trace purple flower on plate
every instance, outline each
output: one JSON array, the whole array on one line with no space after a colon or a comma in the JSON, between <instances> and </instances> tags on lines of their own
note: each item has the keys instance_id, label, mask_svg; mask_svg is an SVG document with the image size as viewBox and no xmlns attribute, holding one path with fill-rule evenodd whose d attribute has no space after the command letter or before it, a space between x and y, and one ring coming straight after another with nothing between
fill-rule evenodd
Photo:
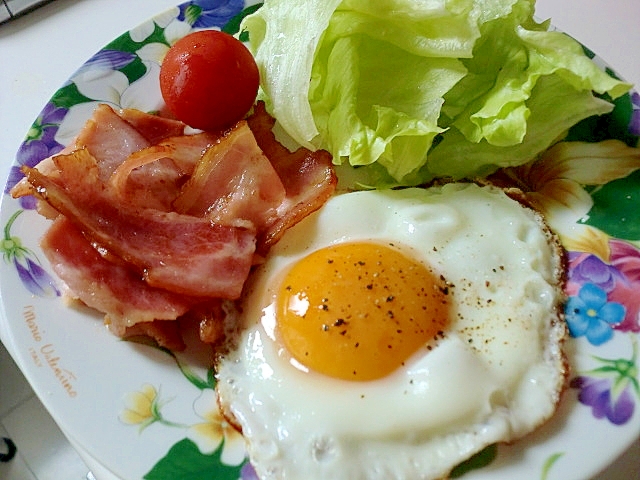
<instances>
[{"instance_id":1,"label":"purple flower on plate","mask_svg":"<svg viewBox=\"0 0 640 480\"><path fill-rule=\"evenodd\" d=\"M580 285L590 283L597 286L606 292L611 292L614 288L617 280L623 280L623 276L618 269L604 262L597 255L573 252L569 252L569 259L568 281Z\"/></svg>"},{"instance_id":2,"label":"purple flower on plate","mask_svg":"<svg viewBox=\"0 0 640 480\"><path fill-rule=\"evenodd\" d=\"M242 467L241 472L241 480L259 480L259 478L254 468L251 464L250 462L246 462Z\"/></svg>"},{"instance_id":3,"label":"purple flower on plate","mask_svg":"<svg viewBox=\"0 0 640 480\"><path fill-rule=\"evenodd\" d=\"M54 280L39 263L33 252L23 245L20 238L11 235L11 229L15 221L25 210L17 210L10 218L4 228L4 236L0 245L0 249L6 262L13 264L21 281L28 291L35 295L42 297L48 297L59 296L60 292L56 287Z\"/></svg>"},{"instance_id":4,"label":"purple flower on plate","mask_svg":"<svg viewBox=\"0 0 640 480\"><path fill-rule=\"evenodd\" d=\"M29 291L35 295L42 297L48 297L57 296L60 294L52 278L41 266L28 256L24 256L23 263L16 258L13 259L14 265L23 284Z\"/></svg>"},{"instance_id":5,"label":"purple flower on plate","mask_svg":"<svg viewBox=\"0 0 640 480\"><path fill-rule=\"evenodd\" d=\"M98 52L89 59L80 69L94 69L117 70L125 67L137 58L136 54L112 49L103 49Z\"/></svg>"},{"instance_id":6,"label":"purple flower on plate","mask_svg":"<svg viewBox=\"0 0 640 480\"><path fill-rule=\"evenodd\" d=\"M11 167L8 179L4 189L7 194L24 176L20 169L23 166L34 167L42 160L61 151L64 147L54 139L59 126L66 114L68 110L64 108L57 107L52 103L48 103L33 124L27 135L25 140L21 145L16 155L16 164ZM20 204L23 209L31 209L35 208L35 199L30 196L20 198Z\"/></svg>"},{"instance_id":7,"label":"purple flower on plate","mask_svg":"<svg viewBox=\"0 0 640 480\"><path fill-rule=\"evenodd\" d=\"M594 358L600 363L599 367L573 378L570 383L570 387L579 390L578 397L579 402L590 407L595 418L605 418L615 425L621 425L627 422L634 413L636 401L640 396L640 386L638 382L637 349L637 341L635 335L630 335L633 353L631 359L607 359L599 357Z\"/></svg>"},{"instance_id":8,"label":"purple flower on plate","mask_svg":"<svg viewBox=\"0 0 640 480\"><path fill-rule=\"evenodd\" d=\"M629 131L631 134L640 136L640 94L635 91L631 94L632 108L633 108L629 127Z\"/></svg>"},{"instance_id":9,"label":"purple flower on plate","mask_svg":"<svg viewBox=\"0 0 640 480\"><path fill-rule=\"evenodd\" d=\"M571 336L576 337L585 336L592 345L600 345L611 339L613 335L613 326L621 322L625 315L625 307L620 303L608 301L606 292L601 288L591 283L586 283L580 289L577 295L569 297L565 307L566 320Z\"/></svg>"},{"instance_id":10,"label":"purple flower on plate","mask_svg":"<svg viewBox=\"0 0 640 480\"><path fill-rule=\"evenodd\" d=\"M570 387L581 390L578 394L578 400L583 404L591 407L593 416L597 418L606 418L612 423L616 425L621 425L627 422L631 417L635 408L635 402L629 386L623 389L621 393L614 398L612 394L612 380L605 378L603 379L585 376L577 376L571 382Z\"/></svg>"},{"instance_id":11,"label":"purple flower on plate","mask_svg":"<svg viewBox=\"0 0 640 480\"><path fill-rule=\"evenodd\" d=\"M184 3L179 6L180 10L178 17L179 20L188 22L193 28L204 28L217 27L221 28L228 23L229 20L241 12L244 6L244 0L192 0L192 1Z\"/></svg>"}]
</instances>

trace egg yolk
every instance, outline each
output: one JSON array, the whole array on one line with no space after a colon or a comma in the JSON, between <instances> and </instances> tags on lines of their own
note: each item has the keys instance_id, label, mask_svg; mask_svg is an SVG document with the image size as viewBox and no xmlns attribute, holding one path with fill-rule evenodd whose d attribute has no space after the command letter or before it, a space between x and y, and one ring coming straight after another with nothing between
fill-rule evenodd
<instances>
[{"instance_id":1,"label":"egg yolk","mask_svg":"<svg viewBox=\"0 0 640 480\"><path fill-rule=\"evenodd\" d=\"M335 378L360 381L382 378L398 368L419 349L427 347L446 331L448 320L448 289L443 279L437 277L424 265L408 257L397 249L387 245L371 243L345 243L318 250L299 261L289 270L279 289L276 302L278 336L292 357L305 367Z\"/></svg>"}]
</instances>

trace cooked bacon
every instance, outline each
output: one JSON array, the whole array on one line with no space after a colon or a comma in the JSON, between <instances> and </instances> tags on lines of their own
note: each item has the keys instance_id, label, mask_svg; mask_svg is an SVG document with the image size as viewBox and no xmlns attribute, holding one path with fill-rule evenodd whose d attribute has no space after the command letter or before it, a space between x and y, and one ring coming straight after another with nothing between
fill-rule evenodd
<instances>
[{"instance_id":1,"label":"cooked bacon","mask_svg":"<svg viewBox=\"0 0 640 480\"><path fill-rule=\"evenodd\" d=\"M121 336L127 328L142 322L174 320L189 311L195 302L187 297L150 286L142 280L141 276L122 263L113 263L103 258L72 222L63 216L59 216L47 231L41 241L41 246L45 255L49 260L55 273L62 279L76 297L88 306L106 314L105 321L113 332Z\"/></svg>"},{"instance_id":2,"label":"cooked bacon","mask_svg":"<svg viewBox=\"0 0 640 480\"><path fill-rule=\"evenodd\" d=\"M76 148L74 144L72 144L67 146L57 153L40 161L35 167L37 169L44 174L48 176L56 175L58 170L54 162L53 157L62 154L71 154ZM30 195L37 195L37 192L34 186L30 184L26 178L22 178L11 190L10 192L13 198L18 198ZM48 218L55 218L56 215L51 216L47 215L43 215Z\"/></svg>"},{"instance_id":3,"label":"cooked bacon","mask_svg":"<svg viewBox=\"0 0 640 480\"><path fill-rule=\"evenodd\" d=\"M57 169L54 164L53 157L62 154L69 154L78 149L86 147L97 160L101 167L101 178L105 180L110 177L116 167L132 154L151 145L143 135L125 120L112 108L105 104L100 104L94 111L92 117L88 120L80 131L74 142L68 145L60 152L53 156L41 160L35 168L47 176L55 175ZM17 197L35 194L33 187L23 178L12 190L12 196ZM151 115L143 114L147 117L152 117Z\"/></svg>"},{"instance_id":4,"label":"cooked bacon","mask_svg":"<svg viewBox=\"0 0 640 480\"><path fill-rule=\"evenodd\" d=\"M113 332L118 336L147 335L161 345L174 350L184 348L178 324L196 319L202 342L217 343L234 317L224 309L240 296L253 263L267 252L286 230L322 205L333 194L337 182L328 152L301 149L291 152L276 141L272 129L275 122L259 103L251 116L228 131L184 135L184 123L130 110L116 111L104 104L97 108L72 145L34 168L22 167L27 179L11 192L15 197L34 193L56 218L41 244L57 273L81 301L103 313Z\"/></svg>"},{"instance_id":5,"label":"cooked bacon","mask_svg":"<svg viewBox=\"0 0 640 480\"><path fill-rule=\"evenodd\" d=\"M201 316L199 324L199 335L201 340L205 343L212 344L216 344L224 340L225 335L223 322L225 314L221 311L221 306L218 304Z\"/></svg>"},{"instance_id":6,"label":"cooked bacon","mask_svg":"<svg viewBox=\"0 0 640 480\"><path fill-rule=\"evenodd\" d=\"M169 145L173 150L170 157L183 174L188 175L192 175L197 164L206 151L212 146L219 142L223 137L223 133L204 132L191 135L185 135L169 138L158 144L159 148L164 148Z\"/></svg>"},{"instance_id":7,"label":"cooked bacon","mask_svg":"<svg viewBox=\"0 0 640 480\"><path fill-rule=\"evenodd\" d=\"M182 337L181 324L177 321L167 321L158 320L150 322L142 322L126 328L121 332L112 332L121 338L130 339L137 337L149 337L155 341L159 346L174 351L182 351L186 349L186 345Z\"/></svg>"},{"instance_id":8,"label":"cooked bacon","mask_svg":"<svg viewBox=\"0 0 640 480\"><path fill-rule=\"evenodd\" d=\"M167 211L172 211L172 204L181 192L182 185L193 172L197 163L211 145L215 144L221 138L219 134L202 133L169 138L159 143L133 153L115 169L109 180L110 185L114 188L114 192L124 200L142 208L151 208Z\"/></svg>"},{"instance_id":9,"label":"cooked bacon","mask_svg":"<svg viewBox=\"0 0 640 480\"><path fill-rule=\"evenodd\" d=\"M123 201L140 208L149 208L167 212L172 210L172 203L180 192L181 186L184 182L183 174L170 157L174 150L170 145L155 145L134 153L128 157L126 161L117 168L110 178L109 182L115 195Z\"/></svg>"},{"instance_id":10,"label":"cooked bacon","mask_svg":"<svg viewBox=\"0 0 640 480\"><path fill-rule=\"evenodd\" d=\"M215 297L233 299L239 296L251 266L255 247L254 231L245 229L213 224L208 219L148 209L136 209L127 204L117 201L101 181L98 167L94 158L84 148L69 155L61 155L54 158L59 170L60 179L52 179L31 168L23 167L23 171L32 185L36 186L40 195L57 210L79 226L85 235L102 248L136 267L149 285L192 296Z\"/></svg>"},{"instance_id":11,"label":"cooked bacon","mask_svg":"<svg viewBox=\"0 0 640 480\"><path fill-rule=\"evenodd\" d=\"M95 157L100 168L100 178L106 181L120 164L133 153L151 145L142 134L137 131L134 127L122 118L109 106L105 104L100 104L78 134L75 143L75 149L85 148Z\"/></svg>"},{"instance_id":12,"label":"cooked bacon","mask_svg":"<svg viewBox=\"0 0 640 480\"><path fill-rule=\"evenodd\" d=\"M233 302L227 300L215 299L211 299L210 301L197 305L181 318L181 323L187 326L196 327L199 338L202 342L213 345L221 343L225 339L227 324L227 315L225 307Z\"/></svg>"},{"instance_id":13,"label":"cooked bacon","mask_svg":"<svg viewBox=\"0 0 640 480\"><path fill-rule=\"evenodd\" d=\"M118 112L119 116L134 127L151 145L156 144L170 137L176 137L184 134L186 126L183 122L153 114L143 112L137 109L123 109Z\"/></svg>"},{"instance_id":14,"label":"cooked bacon","mask_svg":"<svg viewBox=\"0 0 640 480\"><path fill-rule=\"evenodd\" d=\"M279 240L286 230L322 206L335 191L337 180L332 164L332 157L327 151L319 150L313 152L304 148L291 152L277 141L272 131L275 121L266 111L263 102L258 102L247 121L254 135L259 147L270 160L283 183L286 191L286 197L264 231L260 233L258 241L258 249L261 253L266 251Z\"/></svg>"},{"instance_id":15,"label":"cooked bacon","mask_svg":"<svg viewBox=\"0 0 640 480\"><path fill-rule=\"evenodd\" d=\"M235 127L225 134L224 140L214 145L206 151L189 180L174 203L177 212L198 216L207 216L213 223L238 226L249 225L258 231L262 231L285 199L285 190L281 180L269 160L259 148L251 131L245 121L241 121Z\"/></svg>"},{"instance_id":16,"label":"cooked bacon","mask_svg":"<svg viewBox=\"0 0 640 480\"><path fill-rule=\"evenodd\" d=\"M125 188L122 193L124 201L140 208L149 208L168 212L172 210L172 203L179 194L180 190L186 179L180 170L171 159L164 157L140 167L131 172Z\"/></svg>"}]
</instances>

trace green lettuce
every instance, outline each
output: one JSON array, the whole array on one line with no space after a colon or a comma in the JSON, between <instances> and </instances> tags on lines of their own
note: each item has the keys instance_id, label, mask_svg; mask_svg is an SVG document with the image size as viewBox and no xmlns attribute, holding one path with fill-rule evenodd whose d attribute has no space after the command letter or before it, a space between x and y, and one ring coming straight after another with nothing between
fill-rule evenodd
<instances>
[{"instance_id":1,"label":"green lettuce","mask_svg":"<svg viewBox=\"0 0 640 480\"><path fill-rule=\"evenodd\" d=\"M534 19L534 0L266 0L260 9L245 19L241 28L247 31L261 74L261 97L286 133L301 146L328 149L337 165L346 164L352 171L340 167L341 176L348 177L351 184L377 188L385 186L418 184L436 177L463 178L486 174L500 167L524 164L562 137L570 126L589 116L608 113L614 106L596 97L593 92L615 98L627 92L631 86L604 73L585 54L579 43L562 33L549 30L549 22L537 23Z\"/></svg>"}]
</instances>

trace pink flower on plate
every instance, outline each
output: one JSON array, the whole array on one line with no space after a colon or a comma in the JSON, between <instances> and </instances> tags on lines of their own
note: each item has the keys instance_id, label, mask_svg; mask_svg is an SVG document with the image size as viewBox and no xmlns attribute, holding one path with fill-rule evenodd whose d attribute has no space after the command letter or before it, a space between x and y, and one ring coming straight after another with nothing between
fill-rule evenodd
<instances>
[{"instance_id":1,"label":"pink flower on plate","mask_svg":"<svg viewBox=\"0 0 640 480\"><path fill-rule=\"evenodd\" d=\"M628 242L615 239L610 239L610 265L618 270L622 275L622 279L618 279L615 284L615 288L609 292L609 300L624 304L626 308L626 313L624 319L616 328L618 330L640 333L640 296L638 293L640 290L640 249Z\"/></svg>"}]
</instances>

